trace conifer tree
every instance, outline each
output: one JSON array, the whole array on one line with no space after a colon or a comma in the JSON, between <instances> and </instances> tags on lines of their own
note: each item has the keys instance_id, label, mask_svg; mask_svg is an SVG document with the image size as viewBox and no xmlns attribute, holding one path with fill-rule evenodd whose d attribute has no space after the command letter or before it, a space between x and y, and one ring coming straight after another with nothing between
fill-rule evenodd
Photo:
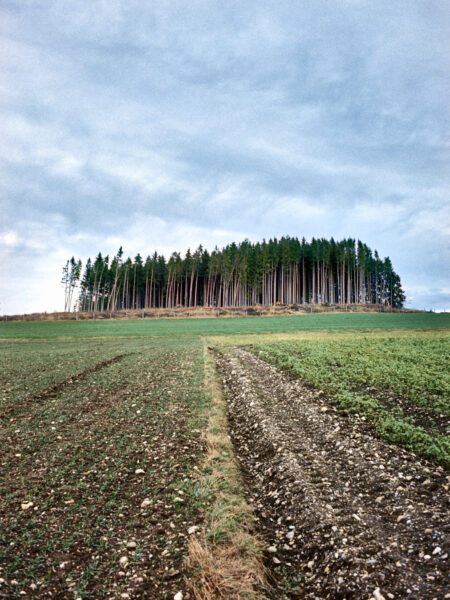
<instances>
[{"instance_id":1,"label":"conifer tree","mask_svg":"<svg viewBox=\"0 0 450 600\"><path fill-rule=\"evenodd\" d=\"M310 242L287 236L278 240L274 238L253 244L248 239L239 244L232 243L220 250L216 247L211 253L199 246L193 254L189 249L183 257L175 251L168 260L155 252L144 261L140 255L124 260L122 247L111 262L99 252L93 263L90 257L86 263L80 287L79 306L84 311L104 310L206 306L227 307L281 304L376 304L395 307L402 307L405 299L399 276L395 272L388 257L383 260L364 243L350 238L339 241L313 238ZM81 262L71 258L63 268L66 307L71 305L73 291L81 275Z\"/></svg>"}]
</instances>

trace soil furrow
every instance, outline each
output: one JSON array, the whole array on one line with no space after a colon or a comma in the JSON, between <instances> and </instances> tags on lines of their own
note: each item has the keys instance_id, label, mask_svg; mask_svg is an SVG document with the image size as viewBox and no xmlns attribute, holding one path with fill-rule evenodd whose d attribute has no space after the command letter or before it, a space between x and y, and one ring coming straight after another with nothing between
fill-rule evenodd
<instances>
[{"instance_id":1,"label":"soil furrow","mask_svg":"<svg viewBox=\"0 0 450 600\"><path fill-rule=\"evenodd\" d=\"M408 452L377 438L363 418L343 413L321 391L314 391L243 350L235 349L233 353L221 354L217 360L227 392L229 416L232 437L248 486L248 493L260 517L259 526L270 550L267 557L282 597L300 595L306 598L441 598L446 588L445 569L447 554L445 542L449 479L443 470ZM295 581L299 591L293 590ZM286 577L290 582L287 592Z\"/></svg>"},{"instance_id":2,"label":"soil furrow","mask_svg":"<svg viewBox=\"0 0 450 600\"><path fill-rule=\"evenodd\" d=\"M70 376L60 382L51 386L40 392L22 400L19 404L12 404L9 409L0 414L0 419L9 418L12 414L16 414L28 405L36 401L42 400L57 396L59 392L68 386L76 383L85 378L89 375L102 369L111 364L119 361L124 358L128 354L119 354L108 360L102 361L75 375Z\"/></svg>"},{"instance_id":3,"label":"soil furrow","mask_svg":"<svg viewBox=\"0 0 450 600\"><path fill-rule=\"evenodd\" d=\"M126 354L120 354L110 359L100 362L89 368L73 376L70 376L63 381L51 386L42 392L33 396L30 400L37 400L50 397L54 395L62 389L71 384L76 383L90 374L94 373L107 366L120 360L126 356Z\"/></svg>"}]
</instances>

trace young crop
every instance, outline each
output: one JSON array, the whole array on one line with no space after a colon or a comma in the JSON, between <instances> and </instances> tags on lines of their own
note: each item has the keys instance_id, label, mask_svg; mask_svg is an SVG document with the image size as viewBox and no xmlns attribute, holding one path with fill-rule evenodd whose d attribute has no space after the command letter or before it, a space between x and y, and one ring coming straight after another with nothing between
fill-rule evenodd
<instances>
[{"instance_id":1,"label":"young crop","mask_svg":"<svg viewBox=\"0 0 450 600\"><path fill-rule=\"evenodd\" d=\"M436 335L429 337L417 335L402 337L367 337L359 335L348 339L311 340L264 343L255 343L251 349L261 358L298 376L308 384L332 394L337 404L342 408L369 418L383 437L426 456L442 465L449 466L450 455L449 451L448 422L450 414L450 388L448 337Z\"/></svg>"},{"instance_id":2,"label":"young crop","mask_svg":"<svg viewBox=\"0 0 450 600\"><path fill-rule=\"evenodd\" d=\"M337 331L341 330L360 331L370 331L375 329L394 330L427 329L444 329L450 327L450 318L449 314L411 313L339 313L335 314L310 314L279 316L214 318L145 319L119 321L110 319L86 321L14 322L0 322L0 339L26 339L93 338L166 337L248 334L306 331Z\"/></svg>"},{"instance_id":3,"label":"young crop","mask_svg":"<svg viewBox=\"0 0 450 600\"><path fill-rule=\"evenodd\" d=\"M156 345L141 339L103 341L53 342L34 355L39 369L35 368L32 358L36 342L19 342L25 358L18 369L15 348L8 355L11 393L1 395L5 417L0 437L2 478L0 482L3 522L1 541L4 548L1 574L8 597L45 596L49 593L61 597L98 598L125 593L151 597L175 594L180 585L183 557L186 553L186 528L197 519L197 508L182 491L203 451L199 437L204 404L202 343L198 340L179 341L167 338ZM42 376L29 382L28 374L42 372Z\"/></svg>"},{"instance_id":4,"label":"young crop","mask_svg":"<svg viewBox=\"0 0 450 600\"><path fill-rule=\"evenodd\" d=\"M2 545L0 593L12 598L45 596L87 598L122 597L172 598L179 590L186 573L184 559L188 553L189 529L202 530L202 519L216 523L205 543L220 549L248 517L238 506L227 507L220 501L222 493L234 498L240 497L241 479L228 477L228 449L204 464L205 432L212 405L205 383L203 336L208 335L211 344L253 344L252 349L259 357L303 379L306 383L332 395L339 408L365 416L384 437L447 467L450 451L445 429L449 414L448 339L442 331L420 333L410 328L437 329L448 326L448 315L402 314L312 315L252 318L26 323L0 323L1 366L0 385L0 495L2 522L0 541ZM220 434L228 445L225 411L220 425L210 421L210 436ZM217 480L215 488L205 484L212 479Z\"/></svg>"}]
</instances>

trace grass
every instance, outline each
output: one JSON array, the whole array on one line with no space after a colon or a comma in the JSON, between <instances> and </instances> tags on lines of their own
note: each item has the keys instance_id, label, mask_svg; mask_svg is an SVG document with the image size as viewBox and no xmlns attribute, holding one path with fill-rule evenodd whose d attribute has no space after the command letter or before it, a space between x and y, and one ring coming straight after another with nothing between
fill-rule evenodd
<instances>
[{"instance_id":1,"label":"grass","mask_svg":"<svg viewBox=\"0 0 450 600\"><path fill-rule=\"evenodd\" d=\"M256 600L263 597L260 590L266 586L265 573L262 558L262 545L254 535L254 515L242 494L243 484L239 468L234 458L233 448L228 435L228 427L226 413L226 405L216 373L213 359L209 355L205 344L204 350L205 366L205 388L210 401L208 409L208 425L205 435L207 449L195 490L195 494L208 497L208 503L203 515L203 524L198 537L192 535L189 545L189 565L194 573L189 587L195 600L242 600Z\"/></svg>"},{"instance_id":2,"label":"grass","mask_svg":"<svg viewBox=\"0 0 450 600\"><path fill-rule=\"evenodd\" d=\"M117 321L112 320L96 321L12 322L0 322L0 339L50 339L67 338L74 339L89 338L206 336L213 335L254 334L305 331L340 330L364 330L385 329L389 330L414 329L444 329L450 327L450 314L410 313L341 313L337 314L321 314L255 317L186 319L160 319Z\"/></svg>"}]
</instances>

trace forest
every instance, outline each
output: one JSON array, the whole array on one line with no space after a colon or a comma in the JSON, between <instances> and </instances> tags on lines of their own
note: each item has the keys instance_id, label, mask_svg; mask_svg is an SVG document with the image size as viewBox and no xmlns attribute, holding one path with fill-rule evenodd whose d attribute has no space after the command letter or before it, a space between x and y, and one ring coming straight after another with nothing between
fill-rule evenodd
<instances>
[{"instance_id":1,"label":"forest","mask_svg":"<svg viewBox=\"0 0 450 600\"><path fill-rule=\"evenodd\" d=\"M310 243L292 236L255 243L245 240L238 244L232 243L221 249L216 248L210 253L200 245L193 253L188 249L184 257L176 251L167 259L155 252L144 260L141 255L125 259L122 246L112 258L98 254L94 260L88 259L83 270L81 261L73 257L64 265L62 282L65 289L65 310L70 311L73 304L78 311L106 311L134 309L208 306L227 307L284 304L320 304L324 305L347 304L376 304L401 308L405 299L399 276L395 272L389 257L382 259L365 244L352 238L339 241L313 238Z\"/></svg>"}]
</instances>

